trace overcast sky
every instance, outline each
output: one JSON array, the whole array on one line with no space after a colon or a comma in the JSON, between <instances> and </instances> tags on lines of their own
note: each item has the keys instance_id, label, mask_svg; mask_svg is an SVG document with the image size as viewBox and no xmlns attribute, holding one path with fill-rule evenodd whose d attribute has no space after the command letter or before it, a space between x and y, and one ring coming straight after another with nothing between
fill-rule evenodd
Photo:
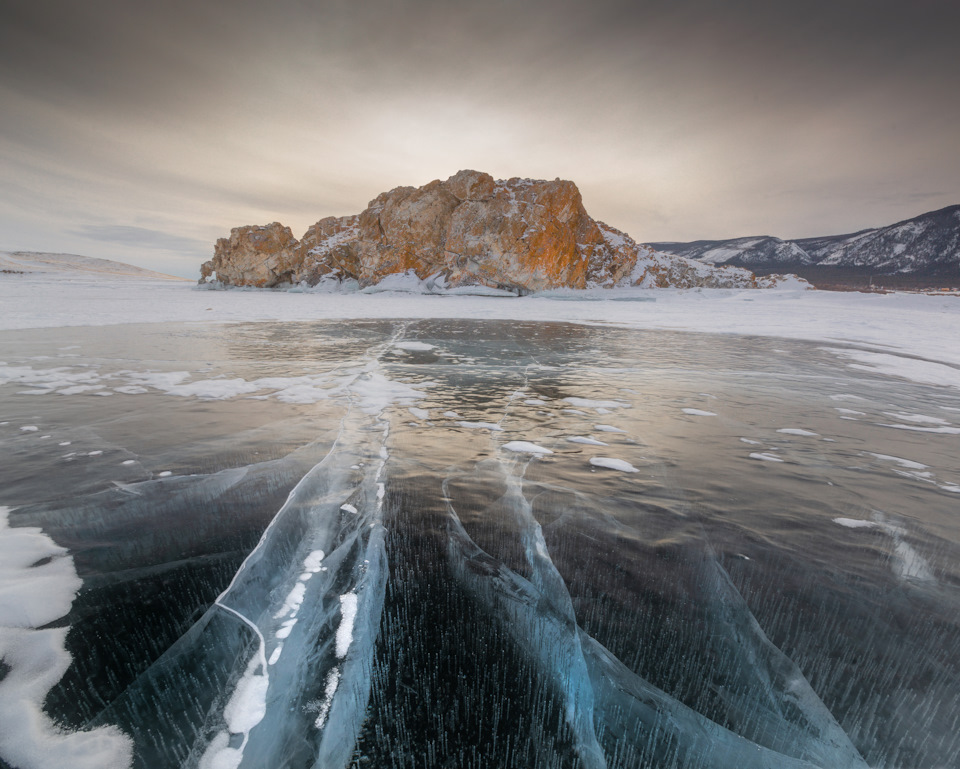
<instances>
[{"instance_id":1,"label":"overcast sky","mask_svg":"<svg viewBox=\"0 0 960 769\"><path fill-rule=\"evenodd\" d=\"M66 251L115 259L190 277L232 226L282 221L298 236L319 217L360 212L378 193L399 185L420 185L470 167L495 176L574 179L589 213L644 241L720 238L754 234L794 237L834 234L880 225L960 202L960 9L958 0L707 1L508 0L324 1L165 0L0 0L0 250Z\"/></svg>"}]
</instances>

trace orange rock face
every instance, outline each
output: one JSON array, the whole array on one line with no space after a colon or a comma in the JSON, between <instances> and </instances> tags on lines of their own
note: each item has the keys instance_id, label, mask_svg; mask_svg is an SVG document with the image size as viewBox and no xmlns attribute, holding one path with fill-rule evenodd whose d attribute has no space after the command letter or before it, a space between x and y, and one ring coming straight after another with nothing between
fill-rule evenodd
<instances>
[{"instance_id":1,"label":"orange rock face","mask_svg":"<svg viewBox=\"0 0 960 769\"><path fill-rule=\"evenodd\" d=\"M289 282L300 261L298 250L299 243L293 236L290 228L275 222L264 226L245 226L232 229L229 239L221 238L217 242L213 259L203 264L201 268L202 281L209 278L215 273L218 280L226 284L262 287L271 287L284 282Z\"/></svg>"},{"instance_id":2,"label":"orange rock face","mask_svg":"<svg viewBox=\"0 0 960 769\"><path fill-rule=\"evenodd\" d=\"M689 287L706 286L757 287L753 273L737 268L722 268L652 251L635 243L628 235L591 218L584 209L580 192L571 181L536 181L518 178L496 181L487 173L464 170L444 181L435 180L419 188L399 187L376 197L360 215L324 218L308 229L299 242L281 224L233 229L230 238L218 240L213 261L203 264L201 283L213 276L232 285L272 286L285 282L315 285L325 280L356 280L362 286L376 284L388 275L413 271L421 280L432 276L448 287L476 285L509 289L519 293L559 288L610 287L620 285Z\"/></svg>"}]
</instances>

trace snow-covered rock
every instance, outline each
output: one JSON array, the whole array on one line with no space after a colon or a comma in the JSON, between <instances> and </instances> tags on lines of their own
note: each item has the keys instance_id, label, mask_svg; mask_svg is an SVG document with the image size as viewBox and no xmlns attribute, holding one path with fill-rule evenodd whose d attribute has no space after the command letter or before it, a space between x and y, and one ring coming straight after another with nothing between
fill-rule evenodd
<instances>
[{"instance_id":1,"label":"snow-covered rock","mask_svg":"<svg viewBox=\"0 0 960 769\"><path fill-rule=\"evenodd\" d=\"M745 269L707 265L640 246L626 234L588 216L576 184L563 180L546 181L515 178L497 181L484 172L464 170L444 181L435 180L419 188L399 187L377 196L360 215L321 219L297 242L288 229L279 224L234 228L229 239L219 239L213 261L203 264L201 283L214 276L227 285L270 287L283 283L312 287L355 280L362 287L399 283L419 286L425 292L487 289L516 294L563 288L577 289L626 286L748 288L778 284L779 275L759 280Z\"/></svg>"}]
</instances>

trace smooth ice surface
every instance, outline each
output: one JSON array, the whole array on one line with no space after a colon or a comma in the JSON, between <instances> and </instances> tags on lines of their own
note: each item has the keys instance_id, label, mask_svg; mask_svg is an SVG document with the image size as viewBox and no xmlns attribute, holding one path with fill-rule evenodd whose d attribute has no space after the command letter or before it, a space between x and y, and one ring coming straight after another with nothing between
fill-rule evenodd
<instances>
[{"instance_id":1,"label":"smooth ice surface","mask_svg":"<svg viewBox=\"0 0 960 769\"><path fill-rule=\"evenodd\" d=\"M835 350L837 354L873 370L922 382L960 387L960 349L940 340L960 338L960 308L955 298L909 294L868 294L795 290L635 290L635 295L652 301L626 303L609 292L583 292L584 302L570 301L578 292L567 292L562 301L537 296L506 300L476 296L436 297L389 293L314 296L307 293L272 291L201 291L181 281L127 279L113 282L108 276L82 277L63 273L9 276L0 278L0 304L6 309L0 318L0 328L12 329L147 322L216 322L382 318L445 318L514 319L620 325L638 329L666 329L856 343L878 346L883 352Z\"/></svg>"},{"instance_id":2,"label":"smooth ice surface","mask_svg":"<svg viewBox=\"0 0 960 769\"><path fill-rule=\"evenodd\" d=\"M38 724L39 739L94 740L137 769L288 767L601 767L766 768L951 766L960 756L954 720L960 709L960 534L955 513L960 467L952 436L885 427L954 428L960 402L956 389L844 364L853 360L806 342L701 335L581 323L341 319L330 323L181 324L24 331L0 340L0 484L8 498L7 533L28 543L0 561L4 597L57 568L61 602L27 601L25 612L36 641L16 647L50 660L31 666L12 653L1 655L0 700ZM0 743L3 761L32 745L19 721L14 741ZM722 403L722 419L687 418L683 407ZM738 303L738 293L702 296L689 291L684 303ZM856 405L857 419L836 410Z\"/></svg>"}]
</instances>

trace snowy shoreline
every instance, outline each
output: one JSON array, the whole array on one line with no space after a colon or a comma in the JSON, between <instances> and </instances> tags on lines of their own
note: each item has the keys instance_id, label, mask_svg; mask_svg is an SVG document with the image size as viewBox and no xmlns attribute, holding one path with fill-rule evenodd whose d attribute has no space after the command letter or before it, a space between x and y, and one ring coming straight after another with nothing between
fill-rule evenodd
<instances>
[{"instance_id":1,"label":"snowy shoreline","mask_svg":"<svg viewBox=\"0 0 960 769\"><path fill-rule=\"evenodd\" d=\"M960 301L954 296L931 296L909 293L867 294L788 289L640 289L613 293L590 291L526 297L438 296L394 292L317 294L264 290L201 291L188 283L153 280L19 275L0 278L0 331L80 326L182 322L217 323L406 318L453 319L458 318L560 322L633 328L778 337L871 348L874 352L853 351L844 362L927 383L960 387Z\"/></svg>"}]
</instances>

